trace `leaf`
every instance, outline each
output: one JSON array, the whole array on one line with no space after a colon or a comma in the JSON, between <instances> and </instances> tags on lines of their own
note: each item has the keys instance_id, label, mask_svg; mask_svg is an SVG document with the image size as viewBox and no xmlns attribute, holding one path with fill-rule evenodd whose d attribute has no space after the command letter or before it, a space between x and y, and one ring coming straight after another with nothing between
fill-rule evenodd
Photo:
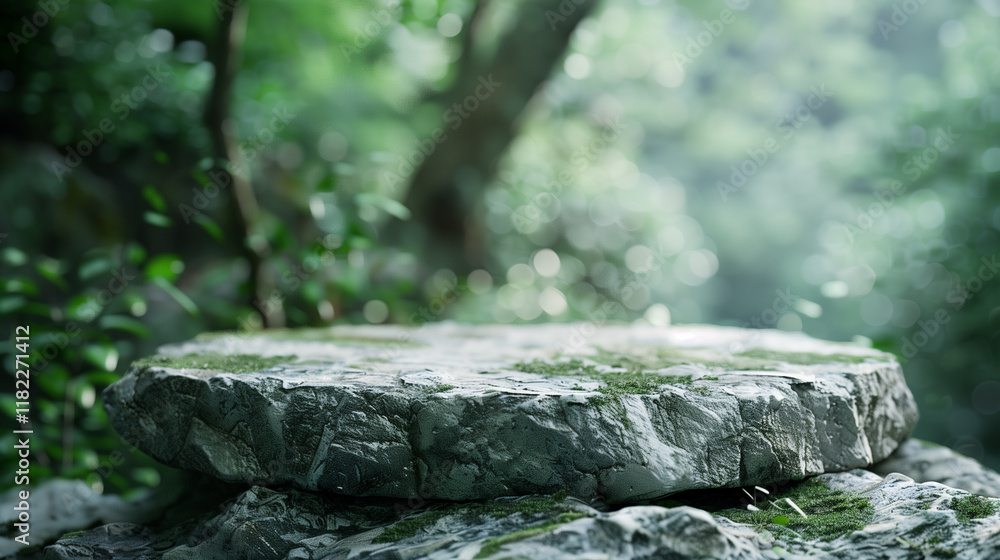
<instances>
[{"instance_id":1,"label":"leaf","mask_svg":"<svg viewBox=\"0 0 1000 560\"><path fill-rule=\"evenodd\" d=\"M21 250L14 247L9 247L0 251L0 261L12 266L19 266L27 263L27 255Z\"/></svg>"},{"instance_id":2,"label":"leaf","mask_svg":"<svg viewBox=\"0 0 1000 560\"><path fill-rule=\"evenodd\" d=\"M158 163L165 164L169 162L169 158L165 152L161 150L155 151L154 158Z\"/></svg>"},{"instance_id":3,"label":"leaf","mask_svg":"<svg viewBox=\"0 0 1000 560\"><path fill-rule=\"evenodd\" d=\"M27 303L27 299L22 296L17 295L13 296L9 296L0 298L0 314L5 314L10 313L22 307Z\"/></svg>"},{"instance_id":4,"label":"leaf","mask_svg":"<svg viewBox=\"0 0 1000 560\"><path fill-rule=\"evenodd\" d=\"M166 204L161 194L151 185L146 185L143 189L143 195L144 197L156 211L162 213L166 211Z\"/></svg>"},{"instance_id":5,"label":"leaf","mask_svg":"<svg viewBox=\"0 0 1000 560\"><path fill-rule=\"evenodd\" d=\"M33 375L32 379L37 380L44 394L48 396L52 400L57 400L61 402L64 397L65 386L68 380L68 374L64 368L55 363L50 363L48 367L43 375ZM36 403L42 412L47 414L58 415L58 409L47 400L43 398L36 401ZM47 410L46 406L51 406L52 408Z\"/></svg>"},{"instance_id":6,"label":"leaf","mask_svg":"<svg viewBox=\"0 0 1000 560\"><path fill-rule=\"evenodd\" d=\"M118 352L112 345L88 344L83 347L81 351L84 358L90 363L96 367L109 371L113 371L117 366L119 358Z\"/></svg>"},{"instance_id":7,"label":"leaf","mask_svg":"<svg viewBox=\"0 0 1000 560\"><path fill-rule=\"evenodd\" d=\"M150 332L146 325L140 321L133 318L121 315L107 315L100 318L99 325L102 330L110 330L115 329L128 332L144 338L148 337Z\"/></svg>"},{"instance_id":8,"label":"leaf","mask_svg":"<svg viewBox=\"0 0 1000 560\"><path fill-rule=\"evenodd\" d=\"M156 278L162 278L172 283L184 269L184 264L176 254L162 254L156 256L149 260L144 269L144 273L148 280L152 280Z\"/></svg>"},{"instance_id":9,"label":"leaf","mask_svg":"<svg viewBox=\"0 0 1000 560\"><path fill-rule=\"evenodd\" d=\"M318 192L330 192L334 191L336 184L336 176L332 174L328 174L316 185L315 190Z\"/></svg>"},{"instance_id":10,"label":"leaf","mask_svg":"<svg viewBox=\"0 0 1000 560\"><path fill-rule=\"evenodd\" d=\"M100 302L96 297L84 295L79 295L72 298L67 302L65 312L66 316L72 320L88 322L92 321L100 315L104 308Z\"/></svg>"},{"instance_id":11,"label":"leaf","mask_svg":"<svg viewBox=\"0 0 1000 560\"><path fill-rule=\"evenodd\" d=\"M128 245L126 249L126 258L130 263L138 265L140 263L146 258L146 251L140 244L133 242Z\"/></svg>"},{"instance_id":12,"label":"leaf","mask_svg":"<svg viewBox=\"0 0 1000 560\"><path fill-rule=\"evenodd\" d=\"M789 518L783 515L779 515L772 518L772 523L783 526L787 526L789 523Z\"/></svg>"},{"instance_id":13,"label":"leaf","mask_svg":"<svg viewBox=\"0 0 1000 560\"><path fill-rule=\"evenodd\" d=\"M148 467L134 468L131 473L133 479L144 486L155 487L159 485L161 478L159 472L155 469Z\"/></svg>"},{"instance_id":14,"label":"leaf","mask_svg":"<svg viewBox=\"0 0 1000 560\"><path fill-rule=\"evenodd\" d=\"M359 193L355 198L355 202L359 205L369 205L381 210L401 220L408 220L411 216L410 210L403 204L393 199L377 193Z\"/></svg>"},{"instance_id":15,"label":"leaf","mask_svg":"<svg viewBox=\"0 0 1000 560\"><path fill-rule=\"evenodd\" d=\"M199 311L197 305L185 294L180 290L162 277L156 277L151 279L152 283L158 285L179 304L186 311L193 316L199 316Z\"/></svg>"},{"instance_id":16,"label":"leaf","mask_svg":"<svg viewBox=\"0 0 1000 560\"><path fill-rule=\"evenodd\" d=\"M81 280L88 280L93 278L112 269L113 265L110 259L103 257L98 257L82 264L76 272Z\"/></svg>"},{"instance_id":17,"label":"leaf","mask_svg":"<svg viewBox=\"0 0 1000 560\"><path fill-rule=\"evenodd\" d=\"M60 262L54 259L46 259L36 265L36 269L39 274L64 291L68 289L68 283L62 277L60 273Z\"/></svg>"},{"instance_id":18,"label":"leaf","mask_svg":"<svg viewBox=\"0 0 1000 560\"><path fill-rule=\"evenodd\" d=\"M210 178L203 172L199 170L195 170L192 172L192 176L200 185L204 186L211 182Z\"/></svg>"},{"instance_id":19,"label":"leaf","mask_svg":"<svg viewBox=\"0 0 1000 560\"><path fill-rule=\"evenodd\" d=\"M12 394L0 394L0 408L5 416L14 417L16 412L15 407L16 397Z\"/></svg>"},{"instance_id":20,"label":"leaf","mask_svg":"<svg viewBox=\"0 0 1000 560\"><path fill-rule=\"evenodd\" d=\"M143 215L145 221L150 224L159 227L169 227L172 223L171 219L168 216L154 212L146 211Z\"/></svg>"},{"instance_id":21,"label":"leaf","mask_svg":"<svg viewBox=\"0 0 1000 560\"><path fill-rule=\"evenodd\" d=\"M796 504L789 498L786 497L785 500L790 506L804 518L808 518L808 517L800 507Z\"/></svg>"},{"instance_id":22,"label":"leaf","mask_svg":"<svg viewBox=\"0 0 1000 560\"><path fill-rule=\"evenodd\" d=\"M104 370L100 370L98 371L92 371L88 372L82 376L83 379L97 387L103 387L112 384L120 378L119 374Z\"/></svg>"},{"instance_id":23,"label":"leaf","mask_svg":"<svg viewBox=\"0 0 1000 560\"><path fill-rule=\"evenodd\" d=\"M197 214L193 221L197 223L208 233L215 239L220 242L224 240L224 234L220 226L214 221L203 214Z\"/></svg>"},{"instance_id":24,"label":"leaf","mask_svg":"<svg viewBox=\"0 0 1000 560\"><path fill-rule=\"evenodd\" d=\"M38 291L37 287L31 279L27 278L14 278L6 282L5 288L8 293L21 293L27 295L37 295Z\"/></svg>"}]
</instances>

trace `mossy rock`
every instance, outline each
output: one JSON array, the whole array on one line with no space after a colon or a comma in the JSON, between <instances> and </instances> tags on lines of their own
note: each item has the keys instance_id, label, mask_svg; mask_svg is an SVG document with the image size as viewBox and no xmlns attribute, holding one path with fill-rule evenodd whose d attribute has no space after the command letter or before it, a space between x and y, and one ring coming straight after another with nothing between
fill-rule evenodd
<instances>
[{"instance_id":1,"label":"mossy rock","mask_svg":"<svg viewBox=\"0 0 1000 560\"><path fill-rule=\"evenodd\" d=\"M136 447L168 465L204 473L227 482L291 487L342 495L465 500L552 493L562 489L586 501L600 496L610 504L628 503L690 489L727 487L800 478L832 470L866 466L885 457L909 434L917 413L898 364L890 355L872 349L820 341L796 334L731 328L564 325L464 325L445 323L413 328L374 326L207 336L162 348L159 355L137 362L128 375L107 389L103 400L113 426Z\"/></svg>"}]
</instances>

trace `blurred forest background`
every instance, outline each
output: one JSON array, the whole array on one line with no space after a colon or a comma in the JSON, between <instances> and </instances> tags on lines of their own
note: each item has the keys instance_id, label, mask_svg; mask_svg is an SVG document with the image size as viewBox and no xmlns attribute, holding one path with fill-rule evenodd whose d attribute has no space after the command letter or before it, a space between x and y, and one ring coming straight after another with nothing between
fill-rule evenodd
<instances>
[{"instance_id":1,"label":"blurred forest background","mask_svg":"<svg viewBox=\"0 0 1000 560\"><path fill-rule=\"evenodd\" d=\"M99 392L155 346L212 330L250 330L336 323L519 322L610 320L659 324L702 322L805 332L818 337L873 345L899 354L923 415L916 434L1000 468L1000 280L996 268L1000 237L1000 0L937 3L912 0L781 2L665 0L417 0L400 3L316 1L4 0L0 69L0 254L5 371L13 372L13 325L31 325L34 439L33 480L58 475L83 478L100 491L119 492L158 485L169 473L127 446L107 427ZM4 472L13 472L12 434L0 434ZM15 397L4 389L0 411L12 417Z\"/></svg>"}]
</instances>

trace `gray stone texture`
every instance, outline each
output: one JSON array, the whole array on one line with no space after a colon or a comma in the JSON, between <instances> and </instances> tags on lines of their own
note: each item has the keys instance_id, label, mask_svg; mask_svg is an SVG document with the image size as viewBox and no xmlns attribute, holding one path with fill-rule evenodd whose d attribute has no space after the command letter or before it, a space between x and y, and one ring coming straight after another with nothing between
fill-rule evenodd
<instances>
[{"instance_id":1,"label":"gray stone texture","mask_svg":"<svg viewBox=\"0 0 1000 560\"><path fill-rule=\"evenodd\" d=\"M910 439L903 443L889 458L874 465L869 470L883 476L893 473L901 473L919 482L936 482L983 496L1000 497L1000 474L984 466L977 461L956 452L946 447L915 439Z\"/></svg>"},{"instance_id":2,"label":"gray stone texture","mask_svg":"<svg viewBox=\"0 0 1000 560\"><path fill-rule=\"evenodd\" d=\"M161 355L132 370L104 393L104 404L114 427L134 445L167 465L199 471L226 481L358 496L468 500L566 491L581 499L623 504L690 489L746 486L868 466L889 456L911 431L918 414L897 362L888 354L851 345L828 343L799 334L705 326L670 327L562 325L476 326L447 323L420 327L338 327L318 330L274 332L259 336L215 335L161 348ZM222 357L249 354L282 358L247 372L218 365Z\"/></svg>"},{"instance_id":3,"label":"gray stone texture","mask_svg":"<svg viewBox=\"0 0 1000 560\"><path fill-rule=\"evenodd\" d=\"M62 540L44 551L45 560L76 560L108 558L123 560L240 559L295 560L345 559L392 560L419 558L449 560L477 558L583 559L600 560L717 558L722 560L827 558L850 560L873 558L892 560L951 557L972 560L990 560L1000 557L1000 500L984 498L995 512L965 521L952 509L956 501L970 494L934 483L919 484L898 473L884 479L865 470L818 476L826 487L862 496L871 501L872 515L860 530L845 533L828 540L802 538L782 526L747 526L693 507L630 506L605 514L570 498L551 499L551 511L498 515L480 511L482 504L437 505L428 510L399 513L388 504L363 506L346 498L331 498L298 491L253 487L198 518L161 532L132 523L109 524Z\"/></svg>"}]
</instances>

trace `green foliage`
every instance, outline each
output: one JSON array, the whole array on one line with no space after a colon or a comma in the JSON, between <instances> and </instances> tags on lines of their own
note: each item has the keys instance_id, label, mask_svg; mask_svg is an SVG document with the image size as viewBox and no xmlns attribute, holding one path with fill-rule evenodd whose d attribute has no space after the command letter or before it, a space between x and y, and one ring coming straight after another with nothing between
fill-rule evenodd
<instances>
[{"instance_id":1,"label":"green foliage","mask_svg":"<svg viewBox=\"0 0 1000 560\"><path fill-rule=\"evenodd\" d=\"M159 484L161 477L151 459L123 448L123 442L113 434L99 400L100 393L119 376L129 362L142 352L150 333L146 316L151 285L172 286L173 278L158 278L156 272L167 258L175 269L184 265L175 255L151 255L135 241L106 248L92 249L75 258L58 258L37 254L29 256L10 246L1 253L10 268L4 283L10 296L1 299L13 324L30 327L28 358L31 386L29 418L34 431L31 477L34 483L55 476L83 479L98 491L133 491ZM0 350L8 371L14 371L14 339ZM162 202L155 187L145 187L145 199L156 207ZM13 473L16 457L5 455L0 464ZM12 418L15 411L12 401L1 413Z\"/></svg>"},{"instance_id":2,"label":"green foliage","mask_svg":"<svg viewBox=\"0 0 1000 560\"><path fill-rule=\"evenodd\" d=\"M447 266L429 266L426 257L445 249L424 247L427 222L402 204L409 176L386 180L443 121L439 99L468 57L461 51L465 34L445 38L437 28L446 11L468 19L474 1L406 3L383 14L366 2L252 2L242 69L233 85L231 128L260 201L260 224L248 239L238 231L230 192L208 176L216 163L202 113L214 70L207 58L219 18L208 4L129 0L113 3L84 0L68 3L27 43L0 53L0 109L11 133L0 144L0 260L4 267L0 315L38 330L38 345L56 344L39 380L34 415L49 424L36 472L88 475L115 444L97 403L83 406L130 363L158 346L207 331L260 329L244 248L264 240L272 248L264 263L290 327L383 321L415 324L442 319L497 322L586 321L704 322L791 329L842 341L858 336L902 357L923 418L916 433L1000 466L1000 424L988 420L998 347L992 336L1000 294L979 272L1000 245L995 59L998 40L975 3L945 3L886 38L872 30L894 2L857 3L837 14L820 4L781 2L771 10L748 8L683 71L660 54L680 51L703 20L718 17L718 6L685 0L674 10L660 4L601 5L555 69L493 177L461 177L461 188L477 211L458 217L483 237L482 270L471 276L459 249ZM648 374L677 363L765 371L777 360L808 364L854 356L773 355L750 349L714 363L689 354L663 354L633 363L613 355L617 377L579 365L583 377L603 382L597 400L650 392L669 382L704 394L710 387ZM781 145L738 192L720 198L717 186L769 136ZM50 169L108 118L116 128L68 174L58 178ZM170 73L123 117L114 105L160 64ZM830 100L792 128L775 129L823 83L833 92ZM123 266L137 278L96 312L93 304ZM949 127L961 136L929 165L913 165ZM268 142L260 133L282 106L296 116ZM9 22L38 12L37 2L13 0L2 7ZM962 26L962 44L944 45L938 32L945 21ZM391 231L403 219L418 233L400 240ZM363 311L374 300L388 307L388 317ZM489 35L475 52L490 53L497 37ZM894 180L906 187L881 205ZM775 291L791 293L791 304L775 300Z\"/></svg>"},{"instance_id":3,"label":"green foliage","mask_svg":"<svg viewBox=\"0 0 1000 560\"><path fill-rule=\"evenodd\" d=\"M717 515L726 517L733 521L748 524L760 529L772 527L785 527L808 539L817 539L828 541L864 528L871 521L874 510L869 499L856 494L832 490L815 480L809 480L794 485L771 497L766 504L758 504L760 511L752 511L744 509L730 509L719 511ZM808 517L804 518L789 505L786 500L794 502Z\"/></svg>"}]
</instances>

